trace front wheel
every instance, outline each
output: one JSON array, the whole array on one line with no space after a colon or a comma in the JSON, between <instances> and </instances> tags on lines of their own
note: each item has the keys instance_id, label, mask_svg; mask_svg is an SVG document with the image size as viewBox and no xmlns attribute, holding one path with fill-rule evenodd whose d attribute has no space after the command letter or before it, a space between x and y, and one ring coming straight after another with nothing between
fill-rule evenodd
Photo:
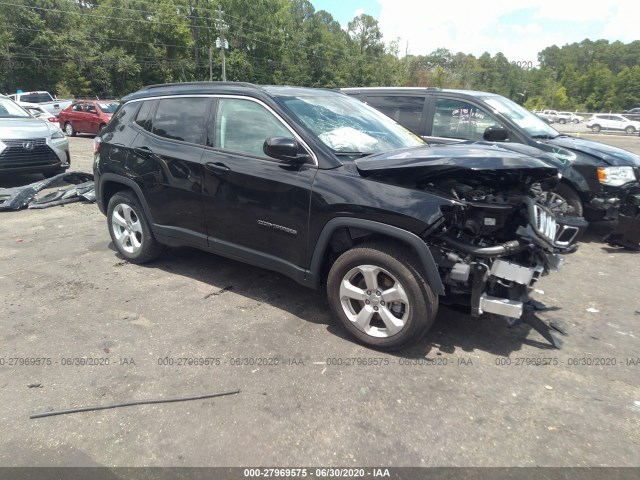
<instances>
[{"instance_id":1,"label":"front wheel","mask_svg":"<svg viewBox=\"0 0 640 480\"><path fill-rule=\"evenodd\" d=\"M597 124L596 124L592 126L591 129L593 132L597 133L601 131L601 126Z\"/></svg>"},{"instance_id":2,"label":"front wheel","mask_svg":"<svg viewBox=\"0 0 640 480\"><path fill-rule=\"evenodd\" d=\"M151 231L141 206L134 194L128 191L121 191L112 196L108 204L107 215L110 236L119 253L131 263L142 264L153 260L159 256L163 248L157 241Z\"/></svg>"},{"instance_id":3,"label":"front wheel","mask_svg":"<svg viewBox=\"0 0 640 480\"><path fill-rule=\"evenodd\" d=\"M560 119L559 122L561 124L566 124L566 119Z\"/></svg>"},{"instance_id":4,"label":"front wheel","mask_svg":"<svg viewBox=\"0 0 640 480\"><path fill-rule=\"evenodd\" d=\"M543 196L543 200L546 206L557 216L574 216L583 217L583 206L580 198L573 188L563 183L558 184L553 192L544 192Z\"/></svg>"},{"instance_id":5,"label":"front wheel","mask_svg":"<svg viewBox=\"0 0 640 480\"><path fill-rule=\"evenodd\" d=\"M327 281L327 289L328 301L333 314L350 334L363 344L382 350L391 350L403 347L420 339L433 324L437 311L438 301L425 279L417 257L406 252L407 248L400 248L392 243L379 242L363 244L344 253L336 260L331 269Z\"/></svg>"},{"instance_id":6,"label":"front wheel","mask_svg":"<svg viewBox=\"0 0 640 480\"><path fill-rule=\"evenodd\" d=\"M627 134L631 134L635 133L636 130L635 129L633 126L629 126L627 127L626 127L625 131Z\"/></svg>"}]
</instances>

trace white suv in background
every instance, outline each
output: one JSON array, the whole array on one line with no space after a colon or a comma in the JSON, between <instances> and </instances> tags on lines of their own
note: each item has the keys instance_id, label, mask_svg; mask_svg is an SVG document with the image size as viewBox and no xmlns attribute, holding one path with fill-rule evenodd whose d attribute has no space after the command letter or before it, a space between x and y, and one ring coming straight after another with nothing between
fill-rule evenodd
<instances>
[{"instance_id":1,"label":"white suv in background","mask_svg":"<svg viewBox=\"0 0 640 480\"><path fill-rule=\"evenodd\" d=\"M629 120L621 115L611 114L596 114L591 117L585 126L595 132L598 132L602 130L612 130L623 131L629 134L633 134L640 131L640 122Z\"/></svg>"}]
</instances>

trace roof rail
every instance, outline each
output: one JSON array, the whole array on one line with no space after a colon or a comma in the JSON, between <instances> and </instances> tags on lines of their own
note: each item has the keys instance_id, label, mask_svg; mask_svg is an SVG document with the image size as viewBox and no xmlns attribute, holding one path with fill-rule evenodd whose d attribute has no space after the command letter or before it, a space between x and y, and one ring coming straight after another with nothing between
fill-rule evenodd
<instances>
[{"instance_id":1,"label":"roof rail","mask_svg":"<svg viewBox=\"0 0 640 480\"><path fill-rule=\"evenodd\" d=\"M198 82L179 82L173 83L157 84L146 86L140 89L140 91L148 90L158 88L168 87L185 86L195 86L218 85L226 85L241 86L251 88L260 88L256 85L251 83L245 82L224 82L214 81L210 82L206 81L202 81Z\"/></svg>"}]
</instances>

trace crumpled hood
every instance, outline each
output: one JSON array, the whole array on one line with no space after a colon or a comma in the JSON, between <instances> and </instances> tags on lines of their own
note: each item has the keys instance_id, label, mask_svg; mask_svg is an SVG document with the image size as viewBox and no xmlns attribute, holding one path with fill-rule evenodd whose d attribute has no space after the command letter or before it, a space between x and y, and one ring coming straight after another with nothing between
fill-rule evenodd
<instances>
[{"instance_id":1,"label":"crumpled hood","mask_svg":"<svg viewBox=\"0 0 640 480\"><path fill-rule=\"evenodd\" d=\"M22 139L45 138L51 136L57 127L54 124L51 128L46 120L27 117L23 118L16 118L0 119L0 139Z\"/></svg>"},{"instance_id":2,"label":"crumpled hood","mask_svg":"<svg viewBox=\"0 0 640 480\"><path fill-rule=\"evenodd\" d=\"M355 163L361 175L366 176L378 176L385 174L395 177L415 178L454 173L458 172L462 177L467 172L490 172L498 174L503 177L508 176L519 177L525 174L531 183L548 179L557 178L558 170L543 160L525 155L493 145L479 145L444 145L428 146L394 150L356 160Z\"/></svg>"},{"instance_id":3,"label":"crumpled hood","mask_svg":"<svg viewBox=\"0 0 640 480\"><path fill-rule=\"evenodd\" d=\"M546 143L555 145L592 156L602 160L608 164L614 166L640 166L640 156L634 154L620 148L593 141L580 138L562 135L556 138L544 141Z\"/></svg>"}]
</instances>

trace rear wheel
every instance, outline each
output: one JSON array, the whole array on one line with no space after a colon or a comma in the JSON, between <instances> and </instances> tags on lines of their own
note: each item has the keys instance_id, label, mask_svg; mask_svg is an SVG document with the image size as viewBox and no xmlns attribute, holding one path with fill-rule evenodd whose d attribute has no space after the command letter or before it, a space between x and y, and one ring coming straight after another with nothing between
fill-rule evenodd
<instances>
[{"instance_id":1,"label":"rear wheel","mask_svg":"<svg viewBox=\"0 0 640 480\"><path fill-rule=\"evenodd\" d=\"M68 134L66 135L71 137L76 136L76 131L70 122L66 122L65 125L65 133Z\"/></svg>"},{"instance_id":2,"label":"rear wheel","mask_svg":"<svg viewBox=\"0 0 640 480\"><path fill-rule=\"evenodd\" d=\"M109 231L114 244L121 255L132 263L141 264L154 260L162 253L163 247L157 241L151 231L141 206L134 194L128 191L121 191L111 197L108 206L107 215Z\"/></svg>"},{"instance_id":3,"label":"rear wheel","mask_svg":"<svg viewBox=\"0 0 640 480\"><path fill-rule=\"evenodd\" d=\"M99 134L105 129L107 125L103 123L101 125L100 123L98 130L98 134Z\"/></svg>"},{"instance_id":4,"label":"rear wheel","mask_svg":"<svg viewBox=\"0 0 640 480\"><path fill-rule=\"evenodd\" d=\"M331 267L327 282L327 291L329 304L333 314L350 334L363 344L382 350L391 350L400 348L420 339L432 325L437 312L438 301L427 283L421 270L416 256L392 243L381 242L363 244L342 254Z\"/></svg>"},{"instance_id":5,"label":"rear wheel","mask_svg":"<svg viewBox=\"0 0 640 480\"><path fill-rule=\"evenodd\" d=\"M562 124L566 124L566 119L562 118L563 119L559 119L559 123Z\"/></svg>"}]
</instances>

